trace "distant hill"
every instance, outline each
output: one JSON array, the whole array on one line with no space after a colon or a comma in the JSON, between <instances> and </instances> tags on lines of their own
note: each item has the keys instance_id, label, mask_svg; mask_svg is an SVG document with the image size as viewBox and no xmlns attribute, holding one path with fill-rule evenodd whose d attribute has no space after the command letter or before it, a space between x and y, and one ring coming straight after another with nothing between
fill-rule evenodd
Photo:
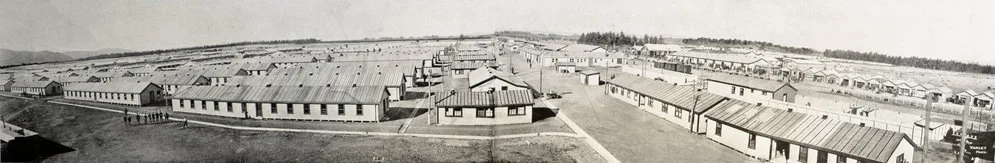
<instances>
[{"instance_id":1,"label":"distant hill","mask_svg":"<svg viewBox=\"0 0 995 163\"><path fill-rule=\"evenodd\" d=\"M71 57L76 59L83 58L105 54L124 53L128 52L132 52L132 50L116 48L111 48L107 49L102 49L94 51L71 51L61 52Z\"/></svg>"},{"instance_id":2,"label":"distant hill","mask_svg":"<svg viewBox=\"0 0 995 163\"><path fill-rule=\"evenodd\" d=\"M0 49L0 66L17 65L27 63L33 63L44 62L69 60L74 59L66 54L56 52L48 51L17 51L5 49Z\"/></svg>"}]
</instances>

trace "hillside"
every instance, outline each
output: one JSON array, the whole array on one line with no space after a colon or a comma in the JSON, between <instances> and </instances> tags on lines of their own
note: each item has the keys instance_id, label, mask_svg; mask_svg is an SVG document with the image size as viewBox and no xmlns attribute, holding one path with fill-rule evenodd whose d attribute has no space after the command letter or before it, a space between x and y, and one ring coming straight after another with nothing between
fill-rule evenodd
<instances>
[{"instance_id":1,"label":"hillside","mask_svg":"<svg viewBox=\"0 0 995 163\"><path fill-rule=\"evenodd\" d=\"M53 61L58 61L69 60L74 59L66 54L56 52L46 51L17 51L5 49L0 49L0 66L13 65L28 63L46 62Z\"/></svg>"},{"instance_id":2,"label":"hillside","mask_svg":"<svg viewBox=\"0 0 995 163\"><path fill-rule=\"evenodd\" d=\"M116 48L112 48L108 49L102 49L94 51L71 51L61 52L75 59L82 58L90 57L104 54L123 53L128 52L132 52L132 50Z\"/></svg>"}]
</instances>

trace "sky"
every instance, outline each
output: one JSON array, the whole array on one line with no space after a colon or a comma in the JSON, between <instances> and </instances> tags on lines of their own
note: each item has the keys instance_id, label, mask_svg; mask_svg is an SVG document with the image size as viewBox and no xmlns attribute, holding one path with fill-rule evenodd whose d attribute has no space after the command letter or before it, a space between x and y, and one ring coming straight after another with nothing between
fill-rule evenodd
<instances>
[{"instance_id":1,"label":"sky","mask_svg":"<svg viewBox=\"0 0 995 163\"><path fill-rule=\"evenodd\" d=\"M502 30L538 31L565 34L599 31L622 31L627 33L689 37L731 38L764 41L785 45L810 47L817 49L846 49L878 52L900 56L914 56L981 63L995 65L995 58L988 49L995 44L995 1L983 0L941 1L906 0L841 0L837 1L759 0L701 0L659 1L577 0L547 1L533 0L489 1L432 0L364 1L322 0L318 1L282 0L253 1L247 0L174 1L168 0L72 0L38 1L0 0L0 48L19 50L39 50L62 51L120 48L135 50L149 50L256 40L315 38L325 40L359 39L369 37L481 34Z\"/></svg>"}]
</instances>

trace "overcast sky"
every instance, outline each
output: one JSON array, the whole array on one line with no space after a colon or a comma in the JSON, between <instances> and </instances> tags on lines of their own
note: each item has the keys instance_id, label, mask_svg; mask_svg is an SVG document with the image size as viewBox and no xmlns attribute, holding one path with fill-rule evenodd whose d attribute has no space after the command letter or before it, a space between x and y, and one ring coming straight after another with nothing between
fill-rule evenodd
<instances>
[{"instance_id":1,"label":"overcast sky","mask_svg":"<svg viewBox=\"0 0 995 163\"><path fill-rule=\"evenodd\" d=\"M315 38L326 40L357 39L364 37L446 35L493 32L497 30L520 30L553 32L567 34L596 31L622 31L635 34L660 34L669 36L731 38L767 41L779 44L810 47L818 49L848 49L879 52L903 56L918 56L995 64L995 58L987 48L995 45L995 1L982 0L974 1L861 0L847 1L758 1L740 0L718 1L701 0L675 1L448 1L234 1L217 0L203 1L126 0L116 1L91 0L43 1L0 0L0 48L20 50L93 50L105 48L119 48L145 50L256 40Z\"/></svg>"}]
</instances>

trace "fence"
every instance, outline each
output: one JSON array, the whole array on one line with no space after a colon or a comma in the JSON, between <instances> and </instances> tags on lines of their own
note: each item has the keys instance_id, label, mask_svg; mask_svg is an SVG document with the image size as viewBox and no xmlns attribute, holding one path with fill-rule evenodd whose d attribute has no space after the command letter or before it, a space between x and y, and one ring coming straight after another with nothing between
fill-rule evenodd
<instances>
[{"instance_id":1,"label":"fence","mask_svg":"<svg viewBox=\"0 0 995 163\"><path fill-rule=\"evenodd\" d=\"M834 93L838 93L844 95L848 95L878 101L887 102L900 105L907 106L914 109L925 110L926 103L926 99L906 96L900 96L888 93L881 93L855 88L846 88L841 86L822 83L815 84L816 85L826 86L833 89ZM968 118L985 123L995 123L995 112L989 110L985 110L978 107L970 106L971 110L968 114ZM941 102L933 103L933 112L955 115L961 115L964 107L963 105L948 103L941 100ZM988 130L980 130L984 132Z\"/></svg>"}]
</instances>

